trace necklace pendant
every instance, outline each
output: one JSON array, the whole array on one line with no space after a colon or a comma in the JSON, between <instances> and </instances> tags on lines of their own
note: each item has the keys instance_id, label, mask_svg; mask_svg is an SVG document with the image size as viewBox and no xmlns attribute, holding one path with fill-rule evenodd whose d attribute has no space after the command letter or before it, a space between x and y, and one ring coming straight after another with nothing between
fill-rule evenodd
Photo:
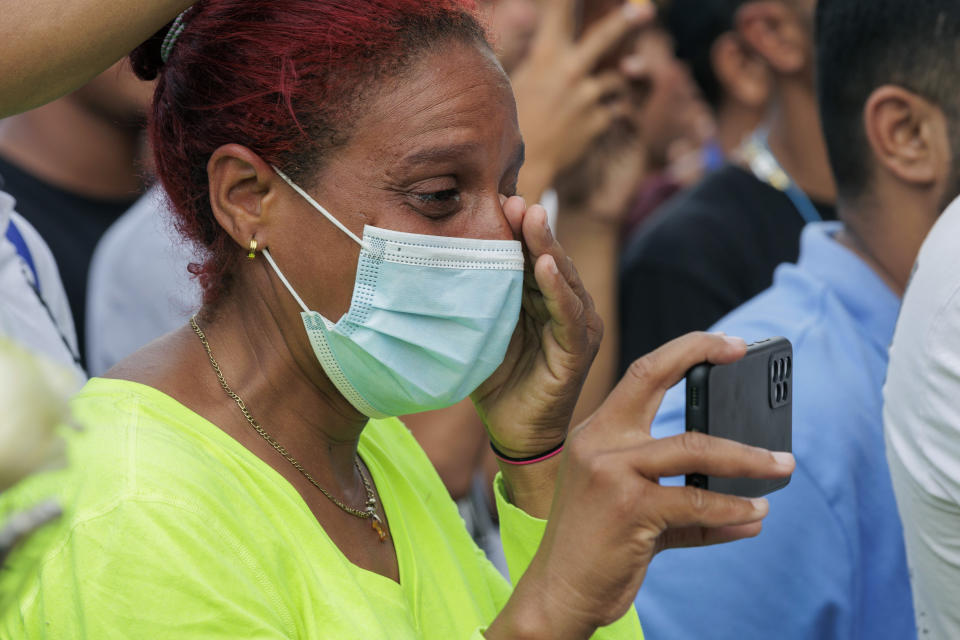
<instances>
[{"instance_id":1,"label":"necklace pendant","mask_svg":"<svg viewBox=\"0 0 960 640\"><path fill-rule=\"evenodd\" d=\"M371 517L371 526L374 531L378 534L379 540L382 543L386 541L388 534L380 519L378 515L374 514Z\"/></svg>"}]
</instances>

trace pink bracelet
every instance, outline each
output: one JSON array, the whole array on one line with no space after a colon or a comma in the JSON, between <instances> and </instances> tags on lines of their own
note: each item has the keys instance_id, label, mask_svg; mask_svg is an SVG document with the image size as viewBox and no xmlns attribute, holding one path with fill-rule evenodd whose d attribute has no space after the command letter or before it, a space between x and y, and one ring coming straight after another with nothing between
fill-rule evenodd
<instances>
[{"instance_id":1,"label":"pink bracelet","mask_svg":"<svg viewBox=\"0 0 960 640\"><path fill-rule=\"evenodd\" d=\"M492 441L490 443L491 448L496 458L508 464L520 466L533 464L547 460L557 455L563 450L565 443L565 439L554 448L546 452L525 458L516 458L508 456L499 451Z\"/></svg>"}]
</instances>

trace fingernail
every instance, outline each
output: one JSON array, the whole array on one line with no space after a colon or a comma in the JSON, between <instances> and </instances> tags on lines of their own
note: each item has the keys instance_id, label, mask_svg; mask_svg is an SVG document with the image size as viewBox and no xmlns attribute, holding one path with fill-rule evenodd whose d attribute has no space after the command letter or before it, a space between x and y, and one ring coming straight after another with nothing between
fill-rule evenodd
<instances>
[{"instance_id":1,"label":"fingernail","mask_svg":"<svg viewBox=\"0 0 960 640\"><path fill-rule=\"evenodd\" d=\"M725 341L734 346L739 347L745 347L746 343L745 340L739 337L729 336L723 336Z\"/></svg>"},{"instance_id":2,"label":"fingernail","mask_svg":"<svg viewBox=\"0 0 960 640\"><path fill-rule=\"evenodd\" d=\"M726 336L727 334L723 331L717 331L712 333L714 334L712 335L722 336Z\"/></svg>"},{"instance_id":3,"label":"fingernail","mask_svg":"<svg viewBox=\"0 0 960 640\"><path fill-rule=\"evenodd\" d=\"M551 255L548 266L548 271L553 275L557 275L559 272L555 259Z\"/></svg>"},{"instance_id":4,"label":"fingernail","mask_svg":"<svg viewBox=\"0 0 960 640\"><path fill-rule=\"evenodd\" d=\"M786 452L772 452L772 455L776 462L781 466L787 467L791 467L795 464L795 460L794 456L790 453Z\"/></svg>"},{"instance_id":5,"label":"fingernail","mask_svg":"<svg viewBox=\"0 0 960 640\"><path fill-rule=\"evenodd\" d=\"M518 198L519 198L520 201L524 210L526 210L527 207L525 199L521 196L514 196Z\"/></svg>"},{"instance_id":6,"label":"fingernail","mask_svg":"<svg viewBox=\"0 0 960 640\"><path fill-rule=\"evenodd\" d=\"M769 507L769 501L765 498L755 498L750 500L753 506L756 511L764 513L768 511Z\"/></svg>"}]
</instances>

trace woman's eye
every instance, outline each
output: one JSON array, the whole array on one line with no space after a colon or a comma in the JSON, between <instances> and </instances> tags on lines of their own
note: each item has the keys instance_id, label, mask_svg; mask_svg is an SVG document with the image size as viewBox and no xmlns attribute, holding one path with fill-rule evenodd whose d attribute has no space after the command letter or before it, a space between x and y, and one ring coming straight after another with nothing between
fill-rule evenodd
<instances>
[{"instance_id":1,"label":"woman's eye","mask_svg":"<svg viewBox=\"0 0 960 640\"><path fill-rule=\"evenodd\" d=\"M411 195L414 200L414 205L417 210L425 215L435 217L441 217L453 214L460 209L460 191L456 189L445 189L445 190L425 192L412 192Z\"/></svg>"},{"instance_id":2,"label":"woman's eye","mask_svg":"<svg viewBox=\"0 0 960 640\"><path fill-rule=\"evenodd\" d=\"M449 189L445 190L427 193L417 193L413 194L422 202L427 203L459 202L460 198L459 192L455 189Z\"/></svg>"}]
</instances>

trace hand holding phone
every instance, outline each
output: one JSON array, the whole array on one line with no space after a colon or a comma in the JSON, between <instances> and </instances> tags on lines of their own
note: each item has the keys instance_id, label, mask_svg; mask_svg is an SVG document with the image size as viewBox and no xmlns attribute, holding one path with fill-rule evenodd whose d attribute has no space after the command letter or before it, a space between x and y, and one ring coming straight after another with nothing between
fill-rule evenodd
<instances>
[{"instance_id":1,"label":"hand holding phone","mask_svg":"<svg viewBox=\"0 0 960 640\"><path fill-rule=\"evenodd\" d=\"M793 352L792 345L786 338L778 337L761 340L749 345L745 358L731 364L714 366L706 363L693 367L686 375L686 430L703 433L774 451L792 452ZM724 478L695 474L686 476L686 485L717 492L747 497L759 497L784 487L789 483L789 477L777 479Z\"/></svg>"}]
</instances>

